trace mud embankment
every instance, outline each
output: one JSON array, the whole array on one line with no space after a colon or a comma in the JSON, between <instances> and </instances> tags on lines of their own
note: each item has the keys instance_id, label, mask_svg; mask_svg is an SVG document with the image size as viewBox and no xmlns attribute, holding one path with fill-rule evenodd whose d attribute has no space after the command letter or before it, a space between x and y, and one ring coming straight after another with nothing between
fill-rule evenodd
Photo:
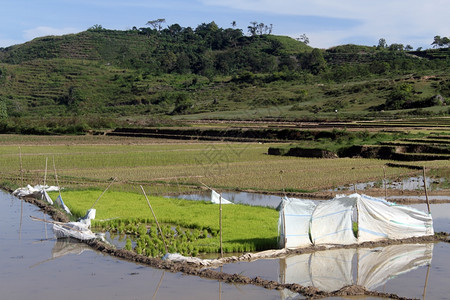
<instances>
[{"instance_id":1,"label":"mud embankment","mask_svg":"<svg viewBox=\"0 0 450 300\"><path fill-rule=\"evenodd\" d=\"M286 289L312 299L341 296L354 296L359 295L364 296L383 297L393 299L409 299L394 294L371 291L361 286L347 286L337 291L331 292L325 292L309 286L307 287L297 284L285 284L274 281L265 280L259 277L252 278L239 274L230 274L213 270L200 265L185 262L181 263L164 260L160 258L153 258L137 254L135 252L122 249L117 249L111 245L97 240L93 240L85 243L94 249L103 253L122 259L144 265L173 272L180 272L184 274L198 276L204 278L222 281L226 283L241 284L250 284L270 289L274 289L281 290ZM390 240L379 242L368 242L358 245L336 246L336 248L371 247L375 247L406 243L418 243L438 241L442 241L449 242L449 237L447 233L440 233L432 236L399 240ZM24 197L23 199L28 202L37 206L56 221L63 222L68 222L69 218L66 214L54 207L41 200L30 197ZM295 249L276 252L281 255L311 253L311 252L328 249L324 246L314 246L305 248ZM244 254L238 257L231 257L223 260L224 263L230 263L238 261L248 261L252 260L252 255Z\"/></svg>"},{"instance_id":2,"label":"mud embankment","mask_svg":"<svg viewBox=\"0 0 450 300\"><path fill-rule=\"evenodd\" d=\"M314 158L327 158L350 157L357 157L375 159L382 159L400 161L416 161L439 160L446 160L450 159L450 150L420 145L414 146L375 145L356 145L340 149L338 153L320 149L312 149L297 147L286 148L272 147L268 149L268 155L277 155L303 157Z\"/></svg>"}]
</instances>

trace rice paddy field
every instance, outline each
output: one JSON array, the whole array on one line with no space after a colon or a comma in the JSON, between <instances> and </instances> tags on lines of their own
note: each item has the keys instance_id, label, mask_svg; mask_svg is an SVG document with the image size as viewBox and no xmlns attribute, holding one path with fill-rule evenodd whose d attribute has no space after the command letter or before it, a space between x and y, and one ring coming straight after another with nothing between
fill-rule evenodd
<instances>
[{"instance_id":1,"label":"rice paddy field","mask_svg":"<svg viewBox=\"0 0 450 300\"><path fill-rule=\"evenodd\" d=\"M271 144L251 143L235 143L192 141L178 141L100 136L41 136L1 135L0 140L0 185L10 189L29 184L59 185L63 188L62 197L76 217L83 216L110 183L115 181L96 205L97 215L94 225L101 230L133 234L137 239L127 242L127 246L148 255L157 256L164 253L162 243L150 246L147 238L139 239L140 236L158 236L152 216L140 187L145 189L156 215L162 224L172 249L186 254L195 255L200 252L217 252L219 248L219 206L204 202L165 198L164 196L199 191L210 187L219 192L230 191L251 191L277 193L282 195L284 191L310 193L328 190L344 185L383 180L384 173L391 179L418 175L420 171L397 167L385 167L387 160L345 158L337 159L314 159L266 155ZM276 247L278 212L272 208L233 205L223 207L223 247L225 252L241 252L268 249ZM436 176L448 176L448 161L413 162L425 166Z\"/></svg>"}]
</instances>

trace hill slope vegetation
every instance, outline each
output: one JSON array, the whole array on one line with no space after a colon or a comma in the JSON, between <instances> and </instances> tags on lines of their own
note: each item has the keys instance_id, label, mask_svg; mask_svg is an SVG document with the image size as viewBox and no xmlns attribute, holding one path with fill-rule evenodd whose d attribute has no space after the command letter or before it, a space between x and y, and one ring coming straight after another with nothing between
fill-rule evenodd
<instances>
[{"instance_id":1,"label":"hill slope vegetation","mask_svg":"<svg viewBox=\"0 0 450 300\"><path fill-rule=\"evenodd\" d=\"M38 38L27 43L0 49L0 132L15 131L45 133L48 128L53 132L66 132L136 124L153 125L183 119L304 120L392 118L422 116L445 116L449 114L450 78L446 71L450 65L450 53L449 48L407 52L397 47L372 47L353 45L342 45L325 50L312 48L304 43L288 37L263 34L244 35L240 29L222 29L213 22L208 24L204 23L194 29L171 25L162 30L143 28L124 31L108 30L98 26L77 34Z\"/></svg>"}]
</instances>

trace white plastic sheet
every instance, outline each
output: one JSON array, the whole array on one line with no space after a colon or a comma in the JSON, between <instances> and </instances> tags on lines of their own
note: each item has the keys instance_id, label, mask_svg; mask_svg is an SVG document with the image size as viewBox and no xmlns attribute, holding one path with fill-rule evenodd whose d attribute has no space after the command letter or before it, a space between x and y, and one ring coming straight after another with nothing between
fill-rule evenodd
<instances>
[{"instance_id":1,"label":"white plastic sheet","mask_svg":"<svg viewBox=\"0 0 450 300\"><path fill-rule=\"evenodd\" d=\"M53 224L53 230L57 238L74 238L80 240L91 240L96 238L96 235L90 230L88 225L80 222L68 222L70 223L58 224Z\"/></svg>"},{"instance_id":2,"label":"white plastic sheet","mask_svg":"<svg viewBox=\"0 0 450 300\"><path fill-rule=\"evenodd\" d=\"M88 226L89 228L91 224L91 220L95 219L96 213L96 209L92 209L94 208L90 209L89 209L84 217L77 221Z\"/></svg>"},{"instance_id":3,"label":"white plastic sheet","mask_svg":"<svg viewBox=\"0 0 450 300\"><path fill-rule=\"evenodd\" d=\"M309 236L309 232L311 217L316 205L313 201L285 197L282 201L282 206L280 211L278 224L279 240L279 246L281 247L292 248L311 245L311 241Z\"/></svg>"},{"instance_id":4,"label":"white plastic sheet","mask_svg":"<svg viewBox=\"0 0 450 300\"><path fill-rule=\"evenodd\" d=\"M432 218L429 214L411 207L404 206L391 203L379 198L375 198L364 195L358 196L358 242L382 240L383 239L400 239L412 237L434 235Z\"/></svg>"},{"instance_id":5,"label":"white plastic sheet","mask_svg":"<svg viewBox=\"0 0 450 300\"><path fill-rule=\"evenodd\" d=\"M44 200L50 204L53 205L53 202L51 198L48 194L46 190L42 190L41 193L41 200Z\"/></svg>"},{"instance_id":6,"label":"white plastic sheet","mask_svg":"<svg viewBox=\"0 0 450 300\"><path fill-rule=\"evenodd\" d=\"M230 201L223 198L223 197L220 199L221 195L213 190L212 189L211 198L211 202L215 204L220 204L220 200L221 202L223 204L235 204Z\"/></svg>"},{"instance_id":7,"label":"white plastic sheet","mask_svg":"<svg viewBox=\"0 0 450 300\"><path fill-rule=\"evenodd\" d=\"M352 216L356 201L356 197L349 196L347 197L342 197L320 203L313 212L310 229L312 241L315 245L322 244L352 244L357 242L356 238L354 235L352 225Z\"/></svg>"},{"instance_id":8,"label":"white plastic sheet","mask_svg":"<svg viewBox=\"0 0 450 300\"><path fill-rule=\"evenodd\" d=\"M57 199L55 200L56 204L62 207L66 212L67 213L71 215L72 215L71 211L70 210L65 204L61 196L62 195L58 195Z\"/></svg>"},{"instance_id":9,"label":"white plastic sheet","mask_svg":"<svg viewBox=\"0 0 450 300\"><path fill-rule=\"evenodd\" d=\"M30 186L32 185L28 185L25 187L19 188L14 191L13 194L14 195L18 197L22 197L40 193L44 190L48 192L53 191L59 191L58 187L54 186L40 185Z\"/></svg>"}]
</instances>

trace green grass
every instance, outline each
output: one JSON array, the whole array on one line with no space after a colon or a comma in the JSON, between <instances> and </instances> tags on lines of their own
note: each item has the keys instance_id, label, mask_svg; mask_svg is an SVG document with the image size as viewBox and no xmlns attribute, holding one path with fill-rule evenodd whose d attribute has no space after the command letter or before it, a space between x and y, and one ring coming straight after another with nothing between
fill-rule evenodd
<instances>
[{"instance_id":1,"label":"green grass","mask_svg":"<svg viewBox=\"0 0 450 300\"><path fill-rule=\"evenodd\" d=\"M240 252L264 250L276 247L278 212L274 209L241 205L222 205L223 246L224 252ZM155 197L150 196L149 200L159 222L164 225L178 226L195 231L208 232L209 237L194 240L191 245L201 252L219 252L219 205L212 204L202 201L190 201L171 198ZM155 223L150 209L143 194L128 192L105 192L95 206L97 213L92 225L96 228L105 230L109 229L123 234L127 227L130 232L138 232L139 225L150 225L156 231ZM102 192L101 190L87 190L85 191L63 191L62 195L65 203L70 209L75 217L84 216L87 210L91 207ZM57 193L49 194L55 199Z\"/></svg>"}]
</instances>

